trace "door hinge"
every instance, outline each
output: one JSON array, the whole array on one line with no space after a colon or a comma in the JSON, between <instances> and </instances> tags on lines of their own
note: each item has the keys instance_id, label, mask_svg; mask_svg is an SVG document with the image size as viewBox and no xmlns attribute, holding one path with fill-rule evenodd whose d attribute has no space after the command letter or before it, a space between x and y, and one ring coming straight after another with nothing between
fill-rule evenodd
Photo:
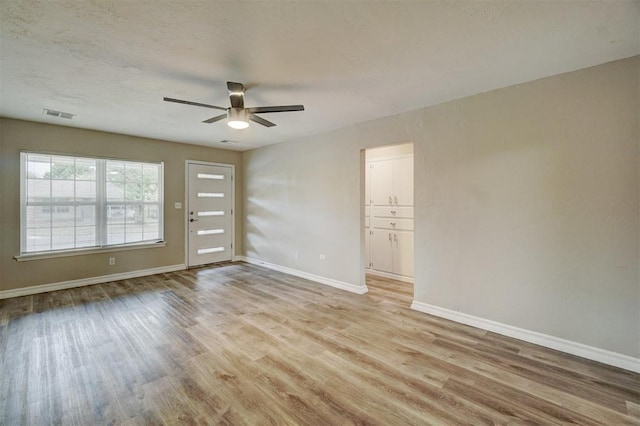
<instances>
[{"instance_id":1,"label":"door hinge","mask_svg":"<svg viewBox=\"0 0 640 426\"><path fill-rule=\"evenodd\" d=\"M233 215L233 209L231 209L231 215Z\"/></svg>"},{"instance_id":2,"label":"door hinge","mask_svg":"<svg viewBox=\"0 0 640 426\"><path fill-rule=\"evenodd\" d=\"M233 243L231 243L231 249L233 249Z\"/></svg>"}]
</instances>

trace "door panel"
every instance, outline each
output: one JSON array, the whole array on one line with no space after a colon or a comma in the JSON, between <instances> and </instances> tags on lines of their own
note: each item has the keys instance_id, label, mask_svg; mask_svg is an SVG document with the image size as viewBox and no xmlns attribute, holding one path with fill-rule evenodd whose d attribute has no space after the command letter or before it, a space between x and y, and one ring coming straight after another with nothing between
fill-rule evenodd
<instances>
[{"instance_id":1,"label":"door panel","mask_svg":"<svg viewBox=\"0 0 640 426\"><path fill-rule=\"evenodd\" d=\"M414 270L414 249L413 232L405 231L397 231L393 233L393 273L405 276L413 276Z\"/></svg>"},{"instance_id":2,"label":"door panel","mask_svg":"<svg viewBox=\"0 0 640 426\"><path fill-rule=\"evenodd\" d=\"M371 259L371 230L366 228L365 233L365 251L366 263L365 268L370 268L372 260Z\"/></svg>"},{"instance_id":3,"label":"door panel","mask_svg":"<svg viewBox=\"0 0 640 426\"><path fill-rule=\"evenodd\" d=\"M367 206L371 204L371 169L372 165L370 164L366 164L365 167L365 205Z\"/></svg>"},{"instance_id":4,"label":"door panel","mask_svg":"<svg viewBox=\"0 0 640 426\"><path fill-rule=\"evenodd\" d=\"M232 233L233 220L232 177L232 167L189 163L188 168L188 252L188 266L195 266L228 260L232 260Z\"/></svg>"},{"instance_id":5,"label":"door panel","mask_svg":"<svg viewBox=\"0 0 640 426\"><path fill-rule=\"evenodd\" d=\"M393 160L393 185L394 205L403 206L413 206L414 200L413 194L414 190L413 179L413 158L402 158Z\"/></svg>"},{"instance_id":6,"label":"door panel","mask_svg":"<svg viewBox=\"0 0 640 426\"><path fill-rule=\"evenodd\" d=\"M373 229L371 237L371 260L373 264L373 269L388 272L393 272L392 253L392 231Z\"/></svg>"},{"instance_id":7,"label":"door panel","mask_svg":"<svg viewBox=\"0 0 640 426\"><path fill-rule=\"evenodd\" d=\"M392 163L389 161L380 161L371 163L371 194L372 204L377 205L388 205L392 204Z\"/></svg>"}]
</instances>

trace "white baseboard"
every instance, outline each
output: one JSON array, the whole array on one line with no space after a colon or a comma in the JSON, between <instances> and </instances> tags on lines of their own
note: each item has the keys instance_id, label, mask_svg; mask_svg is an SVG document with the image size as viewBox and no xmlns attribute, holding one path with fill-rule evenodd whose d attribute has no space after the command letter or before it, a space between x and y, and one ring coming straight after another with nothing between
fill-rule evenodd
<instances>
[{"instance_id":1,"label":"white baseboard","mask_svg":"<svg viewBox=\"0 0 640 426\"><path fill-rule=\"evenodd\" d=\"M382 277L393 279L395 280L413 284L414 282L414 278L385 272L372 269L365 269L365 273Z\"/></svg>"},{"instance_id":2,"label":"white baseboard","mask_svg":"<svg viewBox=\"0 0 640 426\"><path fill-rule=\"evenodd\" d=\"M265 267L274 270L287 274L310 280L354 293L359 294L365 294L368 290L367 285L357 285L320 276L301 271L267 262L257 259L249 258L245 256L236 256L236 259L252 264Z\"/></svg>"},{"instance_id":3,"label":"white baseboard","mask_svg":"<svg viewBox=\"0 0 640 426\"><path fill-rule=\"evenodd\" d=\"M22 288L0 291L0 299L3 299L54 291L71 288L91 285L151 275L172 272L187 269L184 264L166 266L134 271L73 280L55 283L34 286Z\"/></svg>"},{"instance_id":4,"label":"white baseboard","mask_svg":"<svg viewBox=\"0 0 640 426\"><path fill-rule=\"evenodd\" d=\"M440 307L413 300L411 309L453 321L489 331L570 354L627 370L640 373L640 359L610 351L560 338L524 329Z\"/></svg>"}]
</instances>

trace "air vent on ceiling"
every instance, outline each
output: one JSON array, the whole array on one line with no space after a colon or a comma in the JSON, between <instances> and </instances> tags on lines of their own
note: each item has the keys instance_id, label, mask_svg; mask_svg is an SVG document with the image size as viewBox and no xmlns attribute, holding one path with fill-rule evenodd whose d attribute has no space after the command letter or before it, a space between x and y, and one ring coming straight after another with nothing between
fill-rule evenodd
<instances>
[{"instance_id":1,"label":"air vent on ceiling","mask_svg":"<svg viewBox=\"0 0 640 426\"><path fill-rule=\"evenodd\" d=\"M43 114L47 116L67 119L71 119L73 118L75 114L68 113L49 109L43 109Z\"/></svg>"},{"instance_id":2,"label":"air vent on ceiling","mask_svg":"<svg viewBox=\"0 0 640 426\"><path fill-rule=\"evenodd\" d=\"M223 144L230 143L238 143L238 141L229 140L227 139L222 139L224 140L220 140L219 143L225 143Z\"/></svg>"}]
</instances>

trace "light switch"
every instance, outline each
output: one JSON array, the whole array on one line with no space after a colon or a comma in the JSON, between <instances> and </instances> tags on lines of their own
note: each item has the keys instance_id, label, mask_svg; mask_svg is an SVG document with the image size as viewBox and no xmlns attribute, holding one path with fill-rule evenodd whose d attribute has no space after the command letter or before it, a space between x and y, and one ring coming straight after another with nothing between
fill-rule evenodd
<instances>
[{"instance_id":1,"label":"light switch","mask_svg":"<svg viewBox=\"0 0 640 426\"><path fill-rule=\"evenodd\" d=\"M182 207L182 203L180 202L176 202L174 203L175 209L181 209Z\"/></svg>"}]
</instances>

